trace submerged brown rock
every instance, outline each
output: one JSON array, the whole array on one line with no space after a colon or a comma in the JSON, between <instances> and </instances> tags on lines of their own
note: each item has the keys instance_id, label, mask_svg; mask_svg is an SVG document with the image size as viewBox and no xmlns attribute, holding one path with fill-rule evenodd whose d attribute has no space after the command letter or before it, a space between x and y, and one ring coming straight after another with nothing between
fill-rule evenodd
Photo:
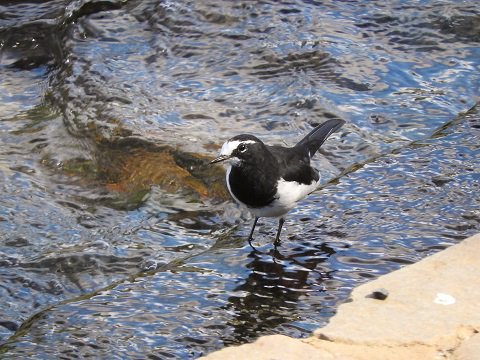
<instances>
[{"instance_id":1,"label":"submerged brown rock","mask_svg":"<svg viewBox=\"0 0 480 360\"><path fill-rule=\"evenodd\" d=\"M180 192L193 201L201 201L208 199L219 201L229 198L224 183L224 170L219 166L209 166L208 163L212 158L199 153L190 153L182 151L171 146L157 146L140 140L124 139L117 142L101 142L94 145L95 149L92 153L92 159L71 160L62 164L56 171L61 171L68 176L75 177L80 183L90 183L104 188L110 191L126 195L145 192L149 190L151 186L157 186L169 193ZM44 161L48 166L48 157Z\"/></svg>"}]
</instances>

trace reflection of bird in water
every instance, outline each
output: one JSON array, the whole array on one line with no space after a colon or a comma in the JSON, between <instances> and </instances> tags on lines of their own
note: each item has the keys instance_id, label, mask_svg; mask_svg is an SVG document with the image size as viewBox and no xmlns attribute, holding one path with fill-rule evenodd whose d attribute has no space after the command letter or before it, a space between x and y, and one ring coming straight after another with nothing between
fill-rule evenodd
<instances>
[{"instance_id":1,"label":"reflection of bird in water","mask_svg":"<svg viewBox=\"0 0 480 360\"><path fill-rule=\"evenodd\" d=\"M323 243L307 248L299 247L292 253L285 255L276 250L272 249L269 254L252 251L249 256L250 260L246 267L250 270L245 281L234 289L236 295L229 297L227 308L235 314L231 325L234 329L232 344L236 343L250 341L257 337L259 333L269 332L284 324L289 324L297 320L298 313L297 308L300 297L317 292L324 292L323 281L330 279L332 270L324 267L322 263L328 261L328 258L336 253L334 249ZM305 331L299 335L308 335L310 331ZM318 297L312 296L313 300L318 301Z\"/></svg>"},{"instance_id":2,"label":"reflection of bird in water","mask_svg":"<svg viewBox=\"0 0 480 360\"><path fill-rule=\"evenodd\" d=\"M246 134L238 135L225 142L221 150L221 155L211 161L211 164L223 161L228 161L228 166L226 178L228 188L233 198L247 209L254 217L254 222L248 239L250 246L255 227L260 217L274 217L279 218L279 224L276 236L275 245L279 243L280 234L287 214L301 200L317 188L320 181L319 172L310 165L310 160L327 138L344 124L344 120L332 119L317 126L292 148L266 145L255 136Z\"/></svg>"}]
</instances>

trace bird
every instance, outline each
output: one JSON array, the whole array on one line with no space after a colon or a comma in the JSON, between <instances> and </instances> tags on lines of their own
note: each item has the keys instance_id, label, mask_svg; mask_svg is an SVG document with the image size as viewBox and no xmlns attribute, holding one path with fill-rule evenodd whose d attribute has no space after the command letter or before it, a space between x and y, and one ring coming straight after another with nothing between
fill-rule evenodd
<instances>
[{"instance_id":1,"label":"bird","mask_svg":"<svg viewBox=\"0 0 480 360\"><path fill-rule=\"evenodd\" d=\"M280 236L287 213L293 209L300 201L316 189L320 182L320 174L310 163L313 156L330 135L338 130L344 125L345 121L338 119L330 119L315 127L293 147L273 146L264 144L259 138L250 134L240 134L231 138L224 143L220 151L220 155L208 163L211 164L223 162L227 163L226 180L227 188L235 201L249 211L255 218L248 239L250 246L254 249L252 242L255 228L260 217L278 218L278 227L274 244L276 248L280 241Z\"/></svg>"}]
</instances>

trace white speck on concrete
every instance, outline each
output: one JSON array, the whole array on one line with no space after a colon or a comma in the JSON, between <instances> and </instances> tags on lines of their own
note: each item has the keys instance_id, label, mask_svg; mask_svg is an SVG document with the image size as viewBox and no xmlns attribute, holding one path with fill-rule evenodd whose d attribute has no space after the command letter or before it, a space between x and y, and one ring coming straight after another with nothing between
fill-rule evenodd
<instances>
[{"instance_id":1,"label":"white speck on concrete","mask_svg":"<svg viewBox=\"0 0 480 360\"><path fill-rule=\"evenodd\" d=\"M434 303L444 305L450 305L455 303L456 301L454 297L450 295L441 293L437 293L436 296L435 300L434 298Z\"/></svg>"}]
</instances>

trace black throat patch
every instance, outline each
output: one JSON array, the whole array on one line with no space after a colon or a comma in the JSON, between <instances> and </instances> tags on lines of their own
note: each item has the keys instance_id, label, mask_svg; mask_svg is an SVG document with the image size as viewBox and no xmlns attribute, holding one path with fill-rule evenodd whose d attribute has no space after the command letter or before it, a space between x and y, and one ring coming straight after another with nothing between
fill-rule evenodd
<instances>
[{"instance_id":1,"label":"black throat patch","mask_svg":"<svg viewBox=\"0 0 480 360\"><path fill-rule=\"evenodd\" d=\"M228 179L231 191L237 199L249 207L258 208L270 205L274 201L277 190L277 180L276 176L266 176L264 169L246 165L244 166L232 166Z\"/></svg>"}]
</instances>

